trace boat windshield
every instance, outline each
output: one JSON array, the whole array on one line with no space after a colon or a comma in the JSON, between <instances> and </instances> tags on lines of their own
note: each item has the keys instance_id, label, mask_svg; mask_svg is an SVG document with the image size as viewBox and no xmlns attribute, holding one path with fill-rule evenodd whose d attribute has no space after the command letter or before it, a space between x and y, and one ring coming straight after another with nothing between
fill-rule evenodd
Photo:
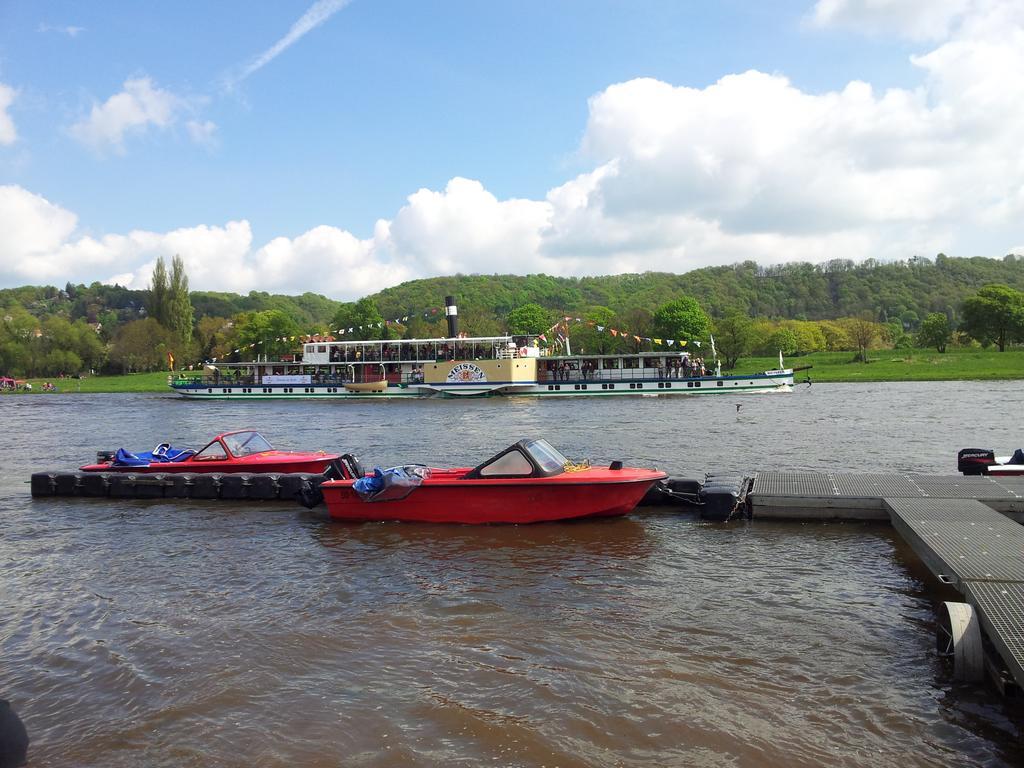
<instances>
[{"instance_id":1,"label":"boat windshield","mask_svg":"<svg viewBox=\"0 0 1024 768\"><path fill-rule=\"evenodd\" d=\"M258 453L274 450L271 444L259 433L255 431L244 431L223 436L223 441L233 456L238 457L243 457Z\"/></svg>"},{"instance_id":2,"label":"boat windshield","mask_svg":"<svg viewBox=\"0 0 1024 768\"><path fill-rule=\"evenodd\" d=\"M537 464L545 474L554 473L557 471L561 471L568 462L568 459L546 441L542 439L538 439L527 443L525 447Z\"/></svg>"}]
</instances>

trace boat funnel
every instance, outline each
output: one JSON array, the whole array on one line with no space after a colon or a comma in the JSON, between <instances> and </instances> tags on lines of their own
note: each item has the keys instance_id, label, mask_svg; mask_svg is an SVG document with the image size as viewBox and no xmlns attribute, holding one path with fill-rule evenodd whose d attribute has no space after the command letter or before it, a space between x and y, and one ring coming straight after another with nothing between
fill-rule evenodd
<instances>
[{"instance_id":1,"label":"boat funnel","mask_svg":"<svg viewBox=\"0 0 1024 768\"><path fill-rule=\"evenodd\" d=\"M448 325L448 338L454 338L458 336L458 317L457 308L454 296L445 296L445 313Z\"/></svg>"}]
</instances>

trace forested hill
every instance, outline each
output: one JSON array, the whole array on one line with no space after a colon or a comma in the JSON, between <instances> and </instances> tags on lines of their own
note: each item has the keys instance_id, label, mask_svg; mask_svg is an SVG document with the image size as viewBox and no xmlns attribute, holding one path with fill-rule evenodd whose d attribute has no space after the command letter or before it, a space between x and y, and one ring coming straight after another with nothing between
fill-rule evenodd
<instances>
[{"instance_id":1,"label":"forested hill","mask_svg":"<svg viewBox=\"0 0 1024 768\"><path fill-rule=\"evenodd\" d=\"M819 265L797 263L763 268L751 261L731 266L698 269L685 274L653 273L574 278L539 275L460 275L409 281L371 296L385 319L440 306L446 295L456 295L461 313L479 318L503 319L512 308L533 302L553 311L578 313L595 306L606 306L619 315L638 309L650 311L682 295L694 296L711 316L721 316L735 309L760 318L824 320L869 314L880 322L900 318L910 327L930 312L946 312L955 323L962 300L987 283L1002 283L1024 291L1024 257L986 258L956 258L941 256L895 263L832 261ZM0 309L20 307L40 319L54 316L103 324L107 333L142 314L148 292L94 283L89 286L25 287L0 290ZM279 309L304 328L328 327L341 303L314 293L286 296L254 291L244 295L193 290L190 295L197 322L205 317L233 318L240 313Z\"/></svg>"},{"instance_id":2,"label":"forested hill","mask_svg":"<svg viewBox=\"0 0 1024 768\"><path fill-rule=\"evenodd\" d=\"M1024 257L1007 256L1003 259L947 257L941 254L934 259L916 258L906 262L887 263L834 260L818 265L796 263L762 268L750 261L731 266L702 268L683 274L653 272L599 277L563 278L540 275L460 275L411 281L371 295L384 317L401 316L407 312L440 305L446 295L456 295L461 310L503 318L511 309L532 302L555 311L580 312L591 306L605 306L619 314L638 308L650 311L684 294L694 297L714 317L737 309L757 318L824 320L870 314L875 320L886 321L900 318L912 325L930 312L943 312L956 319L962 300L987 283L1002 283L1024 291Z\"/></svg>"}]
</instances>

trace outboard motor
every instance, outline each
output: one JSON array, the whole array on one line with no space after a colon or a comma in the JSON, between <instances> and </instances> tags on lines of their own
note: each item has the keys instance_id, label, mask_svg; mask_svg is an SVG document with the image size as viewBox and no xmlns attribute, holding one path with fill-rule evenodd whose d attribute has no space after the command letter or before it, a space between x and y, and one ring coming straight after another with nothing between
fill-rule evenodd
<instances>
[{"instance_id":1,"label":"outboard motor","mask_svg":"<svg viewBox=\"0 0 1024 768\"><path fill-rule=\"evenodd\" d=\"M987 474L987 467L996 464L994 450L966 448L968 449L961 449L958 453L958 470L965 475L980 475Z\"/></svg>"},{"instance_id":2,"label":"outboard motor","mask_svg":"<svg viewBox=\"0 0 1024 768\"><path fill-rule=\"evenodd\" d=\"M362 478L365 473L362 465L358 458L349 452L340 456L339 461L344 471L344 479L349 479L356 480Z\"/></svg>"}]
</instances>

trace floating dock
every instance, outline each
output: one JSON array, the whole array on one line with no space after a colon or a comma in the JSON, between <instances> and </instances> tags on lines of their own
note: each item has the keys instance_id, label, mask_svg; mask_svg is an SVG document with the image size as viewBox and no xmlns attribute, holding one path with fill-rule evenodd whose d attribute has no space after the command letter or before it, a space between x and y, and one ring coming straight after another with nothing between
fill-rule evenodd
<instances>
[{"instance_id":1,"label":"floating dock","mask_svg":"<svg viewBox=\"0 0 1024 768\"><path fill-rule=\"evenodd\" d=\"M33 497L69 496L100 498L141 499L173 499L295 501L314 492L319 492L319 484L328 478L323 474L299 473L154 473L61 471L34 473L31 477L31 492Z\"/></svg>"},{"instance_id":2,"label":"floating dock","mask_svg":"<svg viewBox=\"0 0 1024 768\"><path fill-rule=\"evenodd\" d=\"M981 628L1019 688L1024 690L1024 525L1024 477L948 476L885 474L788 473L768 472L755 475L747 499L748 514L754 519L874 520L890 522L937 578L961 593L976 615Z\"/></svg>"},{"instance_id":3,"label":"floating dock","mask_svg":"<svg viewBox=\"0 0 1024 768\"><path fill-rule=\"evenodd\" d=\"M883 522L890 520L890 509L886 499L948 499L975 500L1019 522L1024 521L1024 477L1003 477L947 475L821 473L816 472L760 472L755 475L747 497L748 513L753 519L836 520L871 520Z\"/></svg>"}]
</instances>

